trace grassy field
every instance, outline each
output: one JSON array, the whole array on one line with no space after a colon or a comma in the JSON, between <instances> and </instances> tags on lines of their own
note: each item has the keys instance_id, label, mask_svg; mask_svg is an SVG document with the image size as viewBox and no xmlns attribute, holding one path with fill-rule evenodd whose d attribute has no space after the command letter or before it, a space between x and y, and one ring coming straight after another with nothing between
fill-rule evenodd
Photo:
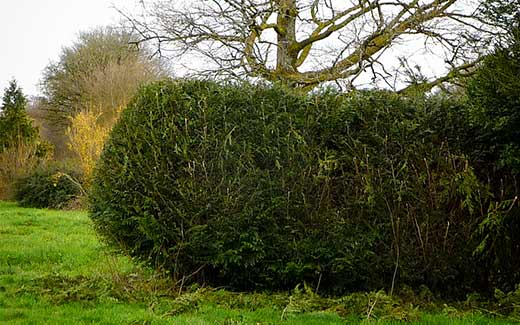
<instances>
[{"instance_id":1,"label":"grassy field","mask_svg":"<svg viewBox=\"0 0 520 325\"><path fill-rule=\"evenodd\" d=\"M126 258L112 252L100 242L91 228L86 212L69 212L19 208L13 203L0 202L0 324L89 324L93 323L114 324L341 324L374 321L387 324L398 323L400 319L420 324L510 324L513 320L490 318L479 312L463 312L448 306L434 312L425 312L417 307L385 301L388 297L377 293L355 296L349 298L332 300L319 297L303 290L290 293L268 294L261 293L251 294L236 293L206 288L191 288L180 295L175 284ZM368 299L367 310L353 308L355 300L363 304L363 299Z\"/></svg>"}]
</instances>

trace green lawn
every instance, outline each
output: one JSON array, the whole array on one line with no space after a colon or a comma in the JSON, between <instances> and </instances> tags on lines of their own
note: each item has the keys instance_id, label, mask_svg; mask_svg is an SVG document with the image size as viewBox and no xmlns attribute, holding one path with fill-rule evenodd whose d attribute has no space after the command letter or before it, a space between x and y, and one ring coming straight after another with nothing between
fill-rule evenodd
<instances>
[{"instance_id":1,"label":"green lawn","mask_svg":"<svg viewBox=\"0 0 520 325\"><path fill-rule=\"evenodd\" d=\"M20 208L12 203L0 202L0 324L89 324L94 323L117 324L339 324L364 322L368 314L355 313L340 304L321 308L321 298L310 295L268 294L242 294L204 288L192 288L179 297L175 284L126 258L113 253L99 241L92 229L86 212L67 212ZM399 323L397 319L411 320L411 323L430 324L509 324L513 321L488 319L480 313L460 312L448 307L434 314L424 313L411 306L394 306L390 315L378 314L376 307L372 310L370 319L383 323Z\"/></svg>"}]
</instances>

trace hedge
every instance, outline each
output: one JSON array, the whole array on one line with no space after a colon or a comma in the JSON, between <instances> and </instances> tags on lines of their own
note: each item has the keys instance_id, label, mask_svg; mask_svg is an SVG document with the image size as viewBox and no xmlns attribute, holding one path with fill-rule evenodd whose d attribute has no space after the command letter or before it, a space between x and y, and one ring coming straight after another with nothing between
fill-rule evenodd
<instances>
[{"instance_id":1,"label":"hedge","mask_svg":"<svg viewBox=\"0 0 520 325\"><path fill-rule=\"evenodd\" d=\"M200 81L162 81L143 88L129 105L113 130L95 172L91 199L91 217L98 231L110 242L129 254L167 271L184 282L192 281L242 290L286 289L305 282L329 293L393 287L403 283L414 286L425 284L432 289L456 294L478 285L480 271L472 256L474 231L480 217L478 193L485 193L464 156L455 150L431 127L432 119L454 103L440 100L402 98L388 92L358 92L347 95L330 91L312 95L304 95L278 87L226 86Z\"/></svg>"}]
</instances>

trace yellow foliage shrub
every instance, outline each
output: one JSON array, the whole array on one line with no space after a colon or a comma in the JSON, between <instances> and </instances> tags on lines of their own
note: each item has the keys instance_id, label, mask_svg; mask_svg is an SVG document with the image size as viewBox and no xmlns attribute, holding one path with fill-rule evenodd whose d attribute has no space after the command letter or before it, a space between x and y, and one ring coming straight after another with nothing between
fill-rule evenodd
<instances>
[{"instance_id":1,"label":"yellow foliage shrub","mask_svg":"<svg viewBox=\"0 0 520 325\"><path fill-rule=\"evenodd\" d=\"M67 130L66 134L68 138L68 146L71 151L75 153L79 162L79 166L84 176L87 187L88 187L94 166L102 151L105 142L111 129L117 118L111 119L111 122L101 122L102 113L98 113L94 110L86 110L81 112L70 118L71 122L70 126ZM117 110L119 114L120 109Z\"/></svg>"}]
</instances>

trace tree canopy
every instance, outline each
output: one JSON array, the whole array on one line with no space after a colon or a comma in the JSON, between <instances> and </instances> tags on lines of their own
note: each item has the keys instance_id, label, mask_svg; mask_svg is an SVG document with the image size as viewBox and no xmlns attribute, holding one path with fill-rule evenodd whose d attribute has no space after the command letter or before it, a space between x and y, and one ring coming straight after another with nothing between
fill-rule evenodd
<instances>
[{"instance_id":1,"label":"tree canopy","mask_svg":"<svg viewBox=\"0 0 520 325\"><path fill-rule=\"evenodd\" d=\"M133 39L132 34L108 26L81 33L78 40L70 47L64 48L58 61L50 64L45 69L42 83L42 87L45 97L46 107L54 121L63 125L68 125L68 118L76 113L89 109L93 109L103 113L106 119L110 119L114 110L126 104L141 83L155 79L162 73L162 68L157 60L150 60L149 55L144 49L140 50L130 44Z\"/></svg>"},{"instance_id":2,"label":"tree canopy","mask_svg":"<svg viewBox=\"0 0 520 325\"><path fill-rule=\"evenodd\" d=\"M137 89L141 84L161 77L164 73L165 67L158 58L151 58L151 53L144 48L138 49L135 45L129 44L136 38L129 32L112 27L106 27L83 32L72 46L64 48L58 60L48 65L44 72L41 84L44 96L38 105L43 113L43 122L45 129L49 130L48 138L56 147L55 154L59 156L71 156L67 144L66 129L71 126L71 119L79 113L88 111L97 116L98 123L104 127L110 127L117 118L119 112L132 97Z\"/></svg>"},{"instance_id":3,"label":"tree canopy","mask_svg":"<svg viewBox=\"0 0 520 325\"><path fill-rule=\"evenodd\" d=\"M479 135L475 142L479 144L475 154L477 160L491 162L493 166L488 169L512 169L516 174L520 173L520 80L518 76L520 72L520 15L509 21L509 32L506 39L500 41L493 53L485 57L473 76L468 83L467 92L472 108L471 113L472 123L480 130Z\"/></svg>"},{"instance_id":4,"label":"tree canopy","mask_svg":"<svg viewBox=\"0 0 520 325\"><path fill-rule=\"evenodd\" d=\"M479 5L478 0L400 0L396 1L376 0L217 0L206 1L200 0L187 2L152 0L143 2L144 15L136 17L123 13L140 36L139 43L150 41L155 42L158 52L174 56L177 62L183 62L179 58L188 58L188 68L193 68L193 55L198 55L204 63L195 69L198 74L239 78L246 76L273 81L280 81L291 86L309 89L326 82L338 82L350 89L364 80L369 82L380 81L393 88L403 87L399 79L411 75L403 63L409 59L404 52L421 52L417 60L422 60L422 65L417 64L413 71L421 75L433 65L444 62L445 70L453 76L467 73L486 47L487 36L500 33L499 29L478 17ZM433 82L426 75L423 81Z\"/></svg>"}]
</instances>

